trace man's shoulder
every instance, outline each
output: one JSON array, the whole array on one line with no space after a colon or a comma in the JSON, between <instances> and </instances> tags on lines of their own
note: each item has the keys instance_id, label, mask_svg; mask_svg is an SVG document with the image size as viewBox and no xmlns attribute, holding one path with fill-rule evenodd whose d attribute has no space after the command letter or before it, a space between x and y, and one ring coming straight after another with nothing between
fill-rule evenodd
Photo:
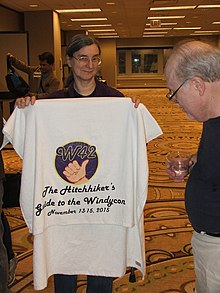
<instances>
[{"instance_id":1,"label":"man's shoulder","mask_svg":"<svg viewBox=\"0 0 220 293\"><path fill-rule=\"evenodd\" d=\"M58 79L55 74L54 72L50 72L47 76L47 78L52 79L54 79L58 80Z\"/></svg>"},{"instance_id":2,"label":"man's shoulder","mask_svg":"<svg viewBox=\"0 0 220 293\"><path fill-rule=\"evenodd\" d=\"M44 81L44 82L49 83L59 83L60 85L60 81L59 80L53 72L52 72L48 74Z\"/></svg>"}]
</instances>

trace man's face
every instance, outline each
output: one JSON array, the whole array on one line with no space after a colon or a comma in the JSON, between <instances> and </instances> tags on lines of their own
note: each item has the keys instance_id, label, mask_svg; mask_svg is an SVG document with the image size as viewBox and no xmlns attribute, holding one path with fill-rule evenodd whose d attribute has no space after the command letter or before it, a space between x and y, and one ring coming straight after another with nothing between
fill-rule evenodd
<instances>
[{"instance_id":1,"label":"man's face","mask_svg":"<svg viewBox=\"0 0 220 293\"><path fill-rule=\"evenodd\" d=\"M170 101L178 104L181 109L185 112L190 119L200 121L205 121L207 113L206 112L206 100L205 98L198 89L198 84L202 81L195 77L187 79L183 81L179 81L176 76L174 68L174 64L170 63L165 69L165 75L167 83L167 87L169 88L169 93L166 97L173 97ZM172 93L176 94L172 96Z\"/></svg>"},{"instance_id":2,"label":"man's face","mask_svg":"<svg viewBox=\"0 0 220 293\"><path fill-rule=\"evenodd\" d=\"M39 62L41 73L44 75L50 73L53 69L53 65L48 64L46 60L42 60L44 61L40 61L40 64Z\"/></svg>"}]
</instances>

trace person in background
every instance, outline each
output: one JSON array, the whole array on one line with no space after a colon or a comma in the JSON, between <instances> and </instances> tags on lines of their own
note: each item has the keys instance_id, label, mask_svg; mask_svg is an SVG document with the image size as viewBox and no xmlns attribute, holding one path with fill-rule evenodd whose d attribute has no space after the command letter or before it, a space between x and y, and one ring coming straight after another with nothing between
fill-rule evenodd
<instances>
[{"instance_id":1,"label":"person in background","mask_svg":"<svg viewBox=\"0 0 220 293\"><path fill-rule=\"evenodd\" d=\"M8 261L7 252L4 243L3 239L4 231L4 227L2 222L2 218L0 216L0 292L8 293L12 292L8 289ZM3 196L3 189L4 171L4 167L2 157L0 151L0 215L2 214ZM1 106L0 109L0 145L2 145L3 141L3 135L2 131L3 125L3 120Z\"/></svg>"},{"instance_id":2,"label":"person in background","mask_svg":"<svg viewBox=\"0 0 220 293\"><path fill-rule=\"evenodd\" d=\"M190 169L190 174L186 185L185 196L185 205L188 216L194 230L192 238L192 245L196 278L196 293L202 293L207 292L214 293L218 293L220 289L220 221L220 151L219 147L220 139L220 49L209 44L194 40L185 40L176 45L167 62L165 68L165 75L168 87L170 91L166 96L171 102L176 102L189 118L203 123L203 129L197 155L192 158L193 164ZM167 169L168 175L175 177L168 164Z\"/></svg>"},{"instance_id":3,"label":"person in background","mask_svg":"<svg viewBox=\"0 0 220 293\"><path fill-rule=\"evenodd\" d=\"M48 96L47 98L62 98L69 97L73 98L90 97L124 97L124 95L119 91L98 80L96 77L101 61L101 51L100 46L97 40L87 35L80 34L73 37L66 50L67 63L71 70L71 74L67 80L66 88L58 91ZM113 278L105 276L88 276L87 285L87 293L111 293L112 291ZM77 286L77 275L54 274L55 293L72 293L76 292ZM34 104L36 100L35 96L30 97L26 96L16 100L16 105L20 108ZM140 102L140 99L133 98L134 106L137 107Z\"/></svg>"},{"instance_id":4,"label":"person in background","mask_svg":"<svg viewBox=\"0 0 220 293\"><path fill-rule=\"evenodd\" d=\"M46 98L47 96L60 88L60 82L56 77L53 72L54 68L54 57L52 53L48 52L44 52L38 56L39 60L39 66L29 66L12 55L12 54L8 53L7 57L8 55L9 60L14 67L28 74L29 74L30 86L30 95L34 95L38 98Z\"/></svg>"}]
</instances>

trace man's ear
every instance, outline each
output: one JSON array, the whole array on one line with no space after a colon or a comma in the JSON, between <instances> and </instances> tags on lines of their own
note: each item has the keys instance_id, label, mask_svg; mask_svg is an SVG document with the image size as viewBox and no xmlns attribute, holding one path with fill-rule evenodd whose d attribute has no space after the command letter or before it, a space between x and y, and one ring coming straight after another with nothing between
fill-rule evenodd
<instances>
[{"instance_id":1,"label":"man's ear","mask_svg":"<svg viewBox=\"0 0 220 293\"><path fill-rule=\"evenodd\" d=\"M71 57L67 56L66 57L67 63L70 68L72 67L71 62Z\"/></svg>"},{"instance_id":2,"label":"man's ear","mask_svg":"<svg viewBox=\"0 0 220 293\"><path fill-rule=\"evenodd\" d=\"M193 87L194 87L197 92L198 90L198 92L200 96L204 94L205 88L206 88L204 80L201 78L196 76L192 78Z\"/></svg>"}]
</instances>

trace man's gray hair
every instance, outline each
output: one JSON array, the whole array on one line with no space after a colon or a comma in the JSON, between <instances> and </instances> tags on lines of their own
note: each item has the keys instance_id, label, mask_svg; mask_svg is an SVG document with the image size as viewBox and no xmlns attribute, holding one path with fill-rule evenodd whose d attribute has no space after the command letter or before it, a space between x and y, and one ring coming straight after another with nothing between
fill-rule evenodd
<instances>
[{"instance_id":1,"label":"man's gray hair","mask_svg":"<svg viewBox=\"0 0 220 293\"><path fill-rule=\"evenodd\" d=\"M220 49L211 45L198 41L194 41L184 41L179 43L174 49L172 54L175 59L175 72L179 80L183 81L191 78L197 76L201 78L207 82L212 82L220 80Z\"/></svg>"}]
</instances>

